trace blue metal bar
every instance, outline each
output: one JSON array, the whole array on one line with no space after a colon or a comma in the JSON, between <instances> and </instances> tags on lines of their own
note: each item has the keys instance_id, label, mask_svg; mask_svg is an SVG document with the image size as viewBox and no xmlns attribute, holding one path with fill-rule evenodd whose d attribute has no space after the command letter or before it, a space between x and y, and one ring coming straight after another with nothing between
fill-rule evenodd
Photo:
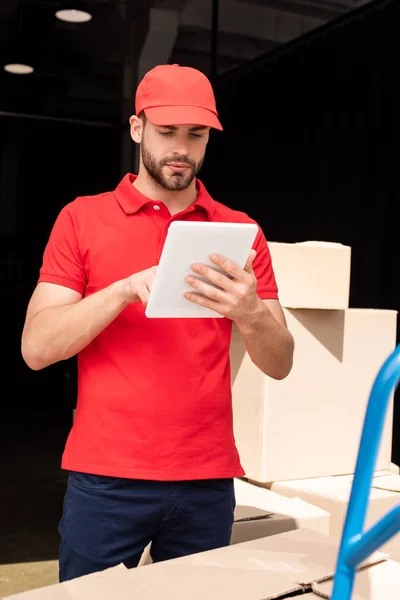
<instances>
[{"instance_id":1,"label":"blue metal bar","mask_svg":"<svg viewBox=\"0 0 400 600\"><path fill-rule=\"evenodd\" d=\"M339 550L331 600L350 600L352 593L357 565L361 556L365 558L380 547L387 540L400 530L399 516L396 509L387 515L367 533L363 532L373 474L380 445L387 410L392 393L400 379L400 343L386 360L378 373L371 391L366 412L349 502Z\"/></svg>"},{"instance_id":2,"label":"blue metal bar","mask_svg":"<svg viewBox=\"0 0 400 600\"><path fill-rule=\"evenodd\" d=\"M399 532L400 528L400 505L397 505L380 520L367 531L353 539L349 541L344 550L344 557L347 565L356 567L360 564L377 549Z\"/></svg>"}]
</instances>

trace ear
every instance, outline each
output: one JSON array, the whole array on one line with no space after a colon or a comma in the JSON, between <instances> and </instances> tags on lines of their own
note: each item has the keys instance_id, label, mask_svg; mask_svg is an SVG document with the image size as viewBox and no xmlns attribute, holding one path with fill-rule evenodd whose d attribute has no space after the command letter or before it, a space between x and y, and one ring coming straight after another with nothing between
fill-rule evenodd
<instances>
[{"instance_id":1,"label":"ear","mask_svg":"<svg viewBox=\"0 0 400 600\"><path fill-rule=\"evenodd\" d=\"M129 120L130 126L130 131L131 137L134 142L138 144L140 144L142 140L143 130L143 121L136 115L132 115Z\"/></svg>"}]
</instances>

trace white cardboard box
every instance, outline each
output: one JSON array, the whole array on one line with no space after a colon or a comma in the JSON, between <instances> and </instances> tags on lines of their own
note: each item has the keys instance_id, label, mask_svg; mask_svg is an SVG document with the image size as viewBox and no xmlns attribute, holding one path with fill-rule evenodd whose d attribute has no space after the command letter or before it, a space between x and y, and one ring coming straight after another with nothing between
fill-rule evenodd
<instances>
[{"instance_id":1,"label":"white cardboard box","mask_svg":"<svg viewBox=\"0 0 400 600\"><path fill-rule=\"evenodd\" d=\"M343 309L348 308L349 304L351 266L351 247L337 243L325 242L311 242L290 243L268 242L280 299L282 306L289 308Z\"/></svg>"},{"instance_id":2,"label":"white cardboard box","mask_svg":"<svg viewBox=\"0 0 400 600\"><path fill-rule=\"evenodd\" d=\"M284 495L290 498L300 498L306 502L317 506L330 513L331 517L330 524L330 535L340 537L344 526L352 482L351 478L345 477L326 477L313 479L285 482L275 482L271 484L271 489L277 493ZM394 507L400 504L400 476L395 474L379 475L374 477L369 499L369 503L366 518L365 529L369 529L373 525ZM400 532L382 547L382 551L387 552L392 560L400 561Z\"/></svg>"},{"instance_id":3,"label":"white cardboard box","mask_svg":"<svg viewBox=\"0 0 400 600\"><path fill-rule=\"evenodd\" d=\"M160 600L262 600L278 600L290 597L308 598L312 592L329 598L335 571L338 543L336 538L322 535L310 530L299 529L293 531L182 558L130 570L121 565L112 569L45 588L12 596L9 600L110 600ZM400 585L400 565L390 561L381 553L377 552L364 562L356 577L353 600L398 600Z\"/></svg>"},{"instance_id":4,"label":"white cardboard box","mask_svg":"<svg viewBox=\"0 0 400 600\"><path fill-rule=\"evenodd\" d=\"M364 309L329 310L284 309L289 328L295 339L294 365L291 372L286 379L279 381L267 377L252 363L237 328L233 328L231 348L231 360L234 430L237 446L247 478L260 482L268 482L353 473L367 405L372 385L381 366L396 345L397 311ZM387 414L376 470L390 469L392 445L393 396Z\"/></svg>"},{"instance_id":5,"label":"white cardboard box","mask_svg":"<svg viewBox=\"0 0 400 600\"><path fill-rule=\"evenodd\" d=\"M329 534L330 530L330 514L326 511L312 504L305 502L299 498L289 498L285 495L281 495L269 490L255 485L242 479L235 479L235 494L237 507L251 507L270 512L276 515L285 516L289 518L293 524L292 529L305 528L324 534ZM246 541L251 539L249 536Z\"/></svg>"}]
</instances>

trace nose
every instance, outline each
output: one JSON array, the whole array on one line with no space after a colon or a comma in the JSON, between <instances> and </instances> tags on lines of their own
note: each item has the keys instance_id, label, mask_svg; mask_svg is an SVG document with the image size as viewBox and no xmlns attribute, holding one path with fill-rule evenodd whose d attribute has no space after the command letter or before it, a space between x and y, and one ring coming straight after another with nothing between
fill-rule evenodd
<instances>
[{"instance_id":1,"label":"nose","mask_svg":"<svg viewBox=\"0 0 400 600\"><path fill-rule=\"evenodd\" d=\"M176 147L173 151L174 156L179 157L186 157L188 156L188 152L187 148L181 147L177 148Z\"/></svg>"},{"instance_id":2,"label":"nose","mask_svg":"<svg viewBox=\"0 0 400 600\"><path fill-rule=\"evenodd\" d=\"M188 150L187 144L182 140L177 141L173 148L173 153L178 156L187 156L189 151Z\"/></svg>"}]
</instances>

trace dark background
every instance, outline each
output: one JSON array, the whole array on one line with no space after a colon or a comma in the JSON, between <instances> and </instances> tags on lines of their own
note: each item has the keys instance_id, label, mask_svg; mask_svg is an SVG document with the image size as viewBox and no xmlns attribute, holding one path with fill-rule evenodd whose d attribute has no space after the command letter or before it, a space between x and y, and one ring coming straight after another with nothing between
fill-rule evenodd
<instances>
[{"instance_id":1,"label":"dark background","mask_svg":"<svg viewBox=\"0 0 400 600\"><path fill-rule=\"evenodd\" d=\"M398 29L400 22L400 2L379 2L371 4L355 14L344 17L324 28L222 76L217 87L220 114L226 130L223 135L216 135L207 158L203 178L218 199L235 208L245 210L260 222L269 240L288 242L315 240L340 242L352 247L352 267L350 307L400 310L400 281L397 264L399 254L398 213L398 164L399 110L400 96L395 75L400 48ZM393 438L393 460L397 465L400 458L400 405L396 393Z\"/></svg>"},{"instance_id":2,"label":"dark background","mask_svg":"<svg viewBox=\"0 0 400 600\"><path fill-rule=\"evenodd\" d=\"M199 31L181 28L169 61L202 68L213 79L224 133L213 132L201 178L215 198L254 217L262 226L268 239L283 242L322 239L352 246L351 307L399 309L400 303L400 281L398 265L397 174L397 153L399 134L399 94L397 90L400 12L399 1L370 2L354 9L355 3L337 3L289 2L282 0L282 6L297 5L297 10L325 10L326 22L302 35L280 42L259 39L248 53L226 49L238 47L225 31L219 32L217 3L211 3L209 28ZM58 25L57 34L45 32L53 25L47 9L58 3L25 1L12 7L18 12L0 13L0 48L5 62L21 32L36 51L33 55L39 66L35 75L20 77L0 74L0 270L1 328L0 356L1 390L0 446L6 471L24 472L39 468L35 458L38 448L57 468L75 403L76 373L75 358L34 373L23 363L20 353L20 339L27 305L37 279L45 243L59 210L78 195L99 193L115 188L125 171L124 164L135 173L133 147L124 146L129 111L133 112L132 96L123 98L122 88L135 89L125 71L138 75L136 55L143 46L143 23L149 24L149 2L135 3L135 11L124 2L125 18L104 11L111 3L88 3L100 10L82 38L77 29ZM400 463L400 405L396 394L392 461ZM22 498L32 492L21 480L16 489ZM191 35L199 46L190 48ZM242 47L251 42L241 36ZM26 52L26 43L17 47ZM32 21L38 25L32 34Z\"/></svg>"}]
</instances>

